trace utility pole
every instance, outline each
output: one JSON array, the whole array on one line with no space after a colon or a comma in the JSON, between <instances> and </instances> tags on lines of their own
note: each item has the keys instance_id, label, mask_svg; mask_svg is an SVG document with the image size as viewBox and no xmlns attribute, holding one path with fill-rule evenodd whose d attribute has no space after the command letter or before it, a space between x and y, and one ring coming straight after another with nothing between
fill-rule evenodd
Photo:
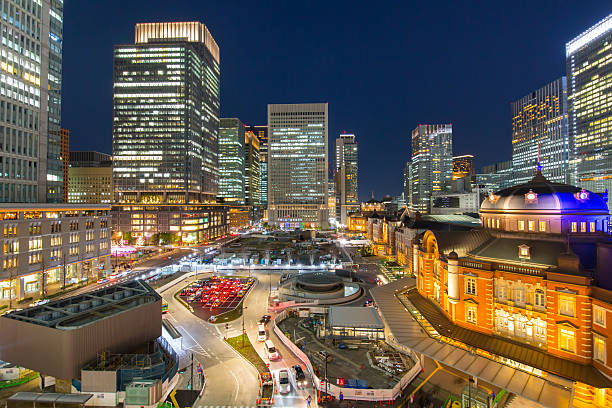
<instances>
[{"instance_id":1,"label":"utility pole","mask_svg":"<svg viewBox=\"0 0 612 408\"><path fill-rule=\"evenodd\" d=\"M248 308L246 307L244 307L244 299L241 304L242 313L242 345L243 349L244 347L245 327L244 326L245 321L243 320L245 319L244 314L244 310Z\"/></svg>"},{"instance_id":2,"label":"utility pole","mask_svg":"<svg viewBox=\"0 0 612 408\"><path fill-rule=\"evenodd\" d=\"M193 353L191 353L191 375L190 384L193 388Z\"/></svg>"}]
</instances>

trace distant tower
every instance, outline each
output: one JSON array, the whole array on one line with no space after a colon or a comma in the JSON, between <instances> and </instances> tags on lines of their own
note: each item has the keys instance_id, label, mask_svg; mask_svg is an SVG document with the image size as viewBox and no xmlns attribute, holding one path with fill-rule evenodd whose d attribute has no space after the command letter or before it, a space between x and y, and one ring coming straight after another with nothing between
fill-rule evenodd
<instances>
[{"instance_id":1,"label":"distant tower","mask_svg":"<svg viewBox=\"0 0 612 408\"><path fill-rule=\"evenodd\" d=\"M359 206L358 195L358 148L355 136L354 134L342 134L335 140L335 165L334 169L335 189L335 206L336 210L335 214L336 220L345 226L347 222L347 213L358 210Z\"/></svg>"},{"instance_id":2,"label":"distant tower","mask_svg":"<svg viewBox=\"0 0 612 408\"><path fill-rule=\"evenodd\" d=\"M420 125L412 131L412 157L411 161L412 177L411 181L412 199L412 209L424 213L430 213L432 193L447 191L450 187L452 176L452 124L439 124L435 125Z\"/></svg>"}]
</instances>

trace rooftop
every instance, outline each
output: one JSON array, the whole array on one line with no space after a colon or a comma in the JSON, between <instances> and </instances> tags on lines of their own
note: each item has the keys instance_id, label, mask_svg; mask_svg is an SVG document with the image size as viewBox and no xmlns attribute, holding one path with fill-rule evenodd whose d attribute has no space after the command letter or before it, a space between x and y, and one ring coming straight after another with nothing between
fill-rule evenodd
<instances>
[{"instance_id":1,"label":"rooftop","mask_svg":"<svg viewBox=\"0 0 612 408\"><path fill-rule=\"evenodd\" d=\"M353 307L333 306L329 308L328 323L329 327L371 328L378 329L383 329L384 325L375 308L371 307Z\"/></svg>"},{"instance_id":2,"label":"rooftop","mask_svg":"<svg viewBox=\"0 0 612 408\"><path fill-rule=\"evenodd\" d=\"M118 314L123 312L160 299L159 295L146 283L140 280L134 280L101 289L17 311L6 314L1 317L30 323L62 330L72 330Z\"/></svg>"}]
</instances>

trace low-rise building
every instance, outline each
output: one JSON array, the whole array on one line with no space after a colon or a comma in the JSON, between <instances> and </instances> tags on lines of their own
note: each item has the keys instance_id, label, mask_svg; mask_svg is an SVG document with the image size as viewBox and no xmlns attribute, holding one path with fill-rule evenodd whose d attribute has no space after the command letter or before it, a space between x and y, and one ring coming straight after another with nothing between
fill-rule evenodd
<instances>
[{"instance_id":1,"label":"low-rise building","mask_svg":"<svg viewBox=\"0 0 612 408\"><path fill-rule=\"evenodd\" d=\"M69 286L83 282L94 281L107 274L111 268L110 259L110 242L111 238L110 209L109 205L73 204L0 204L0 263L0 304L12 304L26 298L36 299L51 294Z\"/></svg>"}]
</instances>

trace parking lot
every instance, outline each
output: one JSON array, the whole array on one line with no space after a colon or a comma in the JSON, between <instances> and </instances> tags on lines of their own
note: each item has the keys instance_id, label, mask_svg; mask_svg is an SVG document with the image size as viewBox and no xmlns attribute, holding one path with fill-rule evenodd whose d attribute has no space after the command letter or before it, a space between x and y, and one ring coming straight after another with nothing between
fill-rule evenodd
<instances>
[{"instance_id":1,"label":"parking lot","mask_svg":"<svg viewBox=\"0 0 612 408\"><path fill-rule=\"evenodd\" d=\"M216 316L232 310L236 308L252 286L254 281L253 278L231 277L227 277L211 276L213 277L197 281L182 290L180 295L181 299L190 304L193 308L195 314L201 318L207 320L212 316Z\"/></svg>"}]
</instances>

